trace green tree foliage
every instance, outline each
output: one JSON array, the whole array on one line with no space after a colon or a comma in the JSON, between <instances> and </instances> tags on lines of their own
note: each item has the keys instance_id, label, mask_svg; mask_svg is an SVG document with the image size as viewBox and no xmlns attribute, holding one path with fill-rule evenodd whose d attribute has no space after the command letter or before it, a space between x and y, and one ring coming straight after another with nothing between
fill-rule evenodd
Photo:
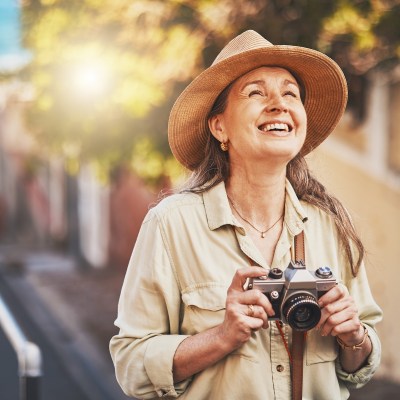
<instances>
[{"instance_id":1,"label":"green tree foliage","mask_svg":"<svg viewBox=\"0 0 400 400\"><path fill-rule=\"evenodd\" d=\"M400 55L399 38L400 5L398 1L372 0L368 1L294 0L219 0L24 0L23 5L24 44L34 52L34 59L26 72L37 93L29 111L29 118L42 148L67 158L74 165L82 160L92 160L101 165L103 173L122 162L129 162L139 174L153 182L165 175L173 175L177 167L171 159L167 143L167 123L169 111L175 98L190 79L210 64L227 39L246 29L255 29L275 44L295 44L321 49L339 61L349 75L357 76L384 62L398 60Z\"/></svg>"},{"instance_id":2,"label":"green tree foliage","mask_svg":"<svg viewBox=\"0 0 400 400\"><path fill-rule=\"evenodd\" d=\"M202 64L202 51L208 41L208 33L214 30L214 24L229 25L256 10L253 6L246 7L244 13L236 11L233 2L226 1L216 5L212 1L116 0L30 0L23 3L24 43L34 54L34 60L26 72L37 91L29 112L29 118L35 134L44 149L66 157L75 165L77 160L98 160L105 170L124 161L131 162L137 171L152 181L167 172L164 167L174 166L172 162L155 162L169 157L166 135L168 112L177 87L191 78L199 69ZM233 33L232 29L225 29L226 34ZM143 164L148 159L149 166ZM225 31L219 28L222 36Z\"/></svg>"},{"instance_id":3,"label":"green tree foliage","mask_svg":"<svg viewBox=\"0 0 400 400\"><path fill-rule=\"evenodd\" d=\"M249 21L252 26L275 44L293 44L317 49L327 54L337 61L344 71L349 84L349 106L356 118L361 121L365 117L368 82L367 73L377 67L381 68L388 67L398 64L400 56L400 0L270 0L264 2L264 7L255 19Z\"/></svg>"}]
</instances>

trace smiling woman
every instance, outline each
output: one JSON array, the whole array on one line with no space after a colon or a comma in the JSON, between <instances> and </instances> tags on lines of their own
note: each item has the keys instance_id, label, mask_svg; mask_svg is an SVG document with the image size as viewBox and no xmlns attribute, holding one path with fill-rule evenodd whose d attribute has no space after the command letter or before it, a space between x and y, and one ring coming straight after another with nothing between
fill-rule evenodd
<instances>
[{"instance_id":1,"label":"smiling woman","mask_svg":"<svg viewBox=\"0 0 400 400\"><path fill-rule=\"evenodd\" d=\"M343 73L335 62L323 54L310 49L292 46L275 46L253 31L247 31L235 38L223 48L212 65L193 80L177 99L171 111L168 130L170 147L178 161L191 170L192 175L181 192L163 200L149 212L144 221L129 264L121 294L116 324L121 330L111 340L110 347L118 380L126 393L141 398L224 399L348 399L350 387L359 387L368 382L380 362L380 343L374 327L381 318L381 311L371 295L363 263L364 248L344 207L310 173L303 156L319 145L333 131L346 106L347 88ZM276 286L274 271L285 270L285 280L295 270L305 269L305 260L309 269L329 266L335 278L313 305L310 325L285 325L285 306L278 288L274 286L273 295L245 284L253 277ZM302 294L302 301L309 301L308 291L313 282L296 280L296 287ZM308 328L307 343L304 347L305 336L299 326ZM299 313L298 321L309 317L304 313Z\"/></svg>"},{"instance_id":2,"label":"smiling woman","mask_svg":"<svg viewBox=\"0 0 400 400\"><path fill-rule=\"evenodd\" d=\"M273 67L262 67L254 70L237 79L230 87L225 105L221 108L219 113L212 116L209 120L209 127L212 134L219 142L229 143L229 155L231 167L235 169L238 165L242 170L247 162L249 171L261 166L256 164L256 160L262 160L263 167L270 169L278 166L276 157L279 157L284 166L299 152L306 138L307 120L304 106L301 99L299 86L291 73L285 69ZM256 176L257 172L252 170L251 175Z\"/></svg>"}]
</instances>

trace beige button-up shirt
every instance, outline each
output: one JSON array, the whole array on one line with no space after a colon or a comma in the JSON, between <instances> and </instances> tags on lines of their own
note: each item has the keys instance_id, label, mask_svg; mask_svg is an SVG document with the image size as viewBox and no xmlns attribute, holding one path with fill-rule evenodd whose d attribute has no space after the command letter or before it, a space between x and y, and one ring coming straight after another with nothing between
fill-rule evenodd
<instances>
[{"instance_id":1,"label":"beige button-up shirt","mask_svg":"<svg viewBox=\"0 0 400 400\"><path fill-rule=\"evenodd\" d=\"M232 215L223 182L203 194L177 194L165 199L149 211L144 221L129 264L121 294L116 322L121 331L111 339L110 347L118 381L126 394L143 399L151 399L159 397L198 400L290 400L291 390L289 358L277 327L271 322L269 328L255 332L247 343L214 365L186 380L174 385L172 371L173 359L176 349L185 338L220 324L224 318L227 291L236 270L249 265L248 256L263 268L278 267L285 269L292 258L294 236L304 230L307 267L313 270L321 266L330 266L339 282L346 285L357 304L361 319L368 327L373 349L366 365L355 373L349 374L342 370L338 357L339 348L333 336L323 337L314 330L308 332L304 360L303 399L316 400L348 399L348 387L358 387L368 382L380 362L380 343L374 328L383 315L373 300L363 265L356 279L352 277L350 266L340 247L336 229L331 218L318 208L298 200L291 186L287 181L284 227L276 248L271 267L267 264L243 227ZM286 341L291 341L291 328L284 326Z\"/></svg>"}]
</instances>

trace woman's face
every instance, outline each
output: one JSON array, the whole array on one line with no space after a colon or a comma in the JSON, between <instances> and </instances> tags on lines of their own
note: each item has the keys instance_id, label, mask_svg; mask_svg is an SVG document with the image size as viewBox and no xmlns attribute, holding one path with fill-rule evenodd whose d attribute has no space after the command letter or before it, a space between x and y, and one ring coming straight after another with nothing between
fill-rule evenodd
<instances>
[{"instance_id":1,"label":"woman's face","mask_svg":"<svg viewBox=\"0 0 400 400\"><path fill-rule=\"evenodd\" d=\"M231 163L251 161L253 163L259 160L288 163L299 152L305 140L307 127L307 116L300 95L300 88L292 74L283 68L273 67L261 67L246 74L233 83L227 98L227 104L224 112L211 118L209 124L213 135L220 141L229 141L229 158Z\"/></svg>"}]
</instances>

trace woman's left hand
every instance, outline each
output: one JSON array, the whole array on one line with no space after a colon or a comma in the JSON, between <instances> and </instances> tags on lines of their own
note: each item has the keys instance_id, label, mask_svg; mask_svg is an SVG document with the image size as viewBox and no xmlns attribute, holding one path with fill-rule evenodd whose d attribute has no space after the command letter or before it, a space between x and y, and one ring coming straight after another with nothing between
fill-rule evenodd
<instances>
[{"instance_id":1,"label":"woman's left hand","mask_svg":"<svg viewBox=\"0 0 400 400\"><path fill-rule=\"evenodd\" d=\"M321 318L316 328L319 330L322 336L329 336L327 335L337 336L345 343L349 346L356 345L362 341L364 334L364 330L358 316L358 310L354 300L349 293L347 288L343 285L338 284L321 297L318 302L321 308Z\"/></svg>"}]
</instances>

